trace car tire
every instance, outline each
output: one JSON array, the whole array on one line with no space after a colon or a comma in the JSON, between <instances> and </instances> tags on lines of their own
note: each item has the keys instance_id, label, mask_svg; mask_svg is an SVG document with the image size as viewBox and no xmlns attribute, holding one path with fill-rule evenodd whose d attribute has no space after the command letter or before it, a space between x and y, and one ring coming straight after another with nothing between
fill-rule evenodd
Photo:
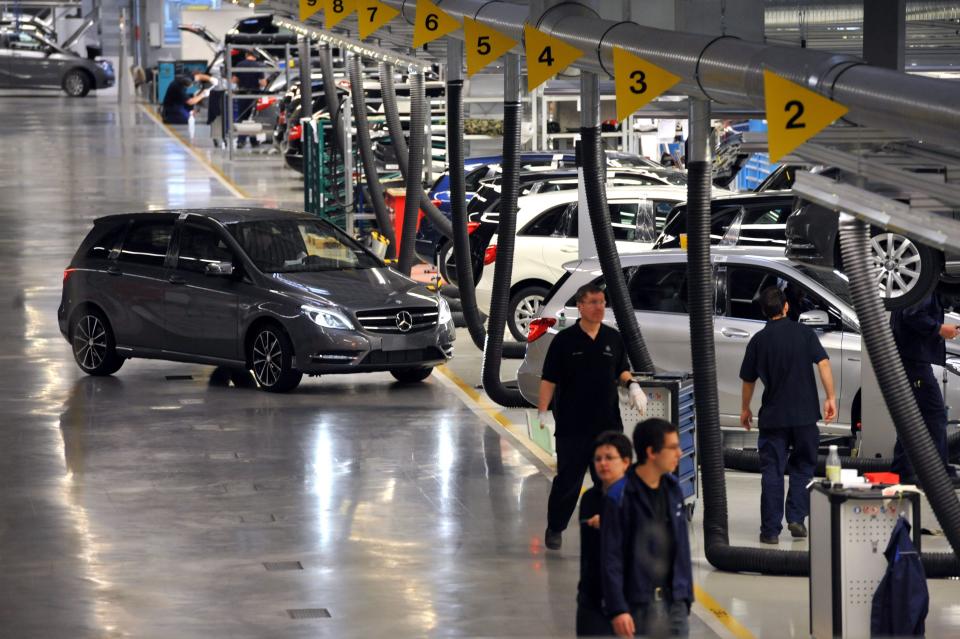
<instances>
[{"instance_id":1,"label":"car tire","mask_svg":"<svg viewBox=\"0 0 960 639\"><path fill-rule=\"evenodd\" d=\"M283 330L274 325L261 325L253 335L249 347L249 361L254 378L262 391L282 393L295 389L302 379L302 373L293 368L293 348L289 338Z\"/></svg>"},{"instance_id":2,"label":"car tire","mask_svg":"<svg viewBox=\"0 0 960 639\"><path fill-rule=\"evenodd\" d=\"M79 312L71 326L70 335L73 354L78 365L86 374L94 376L106 376L114 373L121 368L124 359L117 354L115 347L115 340L109 323L103 313L97 310L90 309Z\"/></svg>"},{"instance_id":3,"label":"car tire","mask_svg":"<svg viewBox=\"0 0 960 639\"><path fill-rule=\"evenodd\" d=\"M431 375L434 367L420 367L416 368L408 368L394 369L390 370L391 375L400 383L416 383L424 380Z\"/></svg>"},{"instance_id":4,"label":"car tire","mask_svg":"<svg viewBox=\"0 0 960 639\"><path fill-rule=\"evenodd\" d=\"M453 249L454 245L452 241L447 241L442 244L437 253L436 262L438 269L443 280L450 284L458 285L456 274L456 266L454 260ZM473 277L475 286L480 281L482 274L482 263L479 267L475 259L473 265Z\"/></svg>"},{"instance_id":5,"label":"car tire","mask_svg":"<svg viewBox=\"0 0 960 639\"><path fill-rule=\"evenodd\" d=\"M512 295L509 301L507 319L507 325L514 338L520 342L526 342L530 322L539 314L549 290L545 287L538 285L529 285L522 288Z\"/></svg>"},{"instance_id":6,"label":"car tire","mask_svg":"<svg viewBox=\"0 0 960 639\"><path fill-rule=\"evenodd\" d=\"M92 82L90 76L85 72L79 69L75 69L68 72L64 77L62 83L62 87L66 94L71 97L83 97L87 95L91 89Z\"/></svg>"},{"instance_id":7,"label":"car tire","mask_svg":"<svg viewBox=\"0 0 960 639\"><path fill-rule=\"evenodd\" d=\"M872 262L875 270L878 289L887 309L894 310L911 306L919 302L932 293L939 281L943 268L942 254L935 249L898 233L881 230L873 235L870 242Z\"/></svg>"}]
</instances>

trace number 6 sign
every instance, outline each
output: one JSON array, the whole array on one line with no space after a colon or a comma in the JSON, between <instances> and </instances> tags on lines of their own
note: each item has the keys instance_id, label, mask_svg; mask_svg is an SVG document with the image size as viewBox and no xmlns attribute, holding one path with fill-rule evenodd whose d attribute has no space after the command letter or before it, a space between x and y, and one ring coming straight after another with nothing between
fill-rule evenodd
<instances>
[{"instance_id":1,"label":"number 6 sign","mask_svg":"<svg viewBox=\"0 0 960 639\"><path fill-rule=\"evenodd\" d=\"M765 107L768 126L768 147L771 163L778 161L848 112L848 108L804 87L765 70L764 78Z\"/></svg>"}]
</instances>

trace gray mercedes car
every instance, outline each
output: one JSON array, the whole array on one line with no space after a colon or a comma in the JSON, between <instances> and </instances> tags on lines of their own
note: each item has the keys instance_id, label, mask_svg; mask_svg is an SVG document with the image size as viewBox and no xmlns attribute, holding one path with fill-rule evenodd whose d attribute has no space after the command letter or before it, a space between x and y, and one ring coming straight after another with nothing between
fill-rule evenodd
<instances>
[{"instance_id":1,"label":"gray mercedes car","mask_svg":"<svg viewBox=\"0 0 960 639\"><path fill-rule=\"evenodd\" d=\"M455 330L448 302L418 283L393 270L336 226L304 213L262 209L229 208L124 214L98 218L64 273L62 300L58 312L59 328L72 347L78 366L89 375L110 375L118 370L126 358L141 357L226 366L238 371L251 370L262 390L282 392L295 388L303 375L388 371L400 382L418 382L430 375L432 368L452 356Z\"/></svg>"},{"instance_id":2,"label":"gray mercedes car","mask_svg":"<svg viewBox=\"0 0 960 639\"><path fill-rule=\"evenodd\" d=\"M0 26L0 88L59 87L70 97L83 97L92 90L112 87L115 81L114 69L108 60L89 60L67 50L46 39L39 32L16 28L12 26Z\"/></svg>"}]
</instances>

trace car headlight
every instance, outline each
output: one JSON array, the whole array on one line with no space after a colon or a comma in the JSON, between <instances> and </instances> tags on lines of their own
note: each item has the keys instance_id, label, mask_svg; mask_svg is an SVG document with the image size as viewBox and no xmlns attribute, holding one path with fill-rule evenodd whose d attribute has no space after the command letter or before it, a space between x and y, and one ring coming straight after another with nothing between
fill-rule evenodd
<instances>
[{"instance_id":1,"label":"car headlight","mask_svg":"<svg viewBox=\"0 0 960 639\"><path fill-rule=\"evenodd\" d=\"M301 309L303 313L319 326L327 328L346 330L351 330L354 328L352 323L347 316L339 312L326 308L321 308L309 305L302 305Z\"/></svg>"},{"instance_id":2,"label":"car headlight","mask_svg":"<svg viewBox=\"0 0 960 639\"><path fill-rule=\"evenodd\" d=\"M452 320L452 315L450 307L446 299L439 297L438 310L438 323L442 325L446 324Z\"/></svg>"}]
</instances>

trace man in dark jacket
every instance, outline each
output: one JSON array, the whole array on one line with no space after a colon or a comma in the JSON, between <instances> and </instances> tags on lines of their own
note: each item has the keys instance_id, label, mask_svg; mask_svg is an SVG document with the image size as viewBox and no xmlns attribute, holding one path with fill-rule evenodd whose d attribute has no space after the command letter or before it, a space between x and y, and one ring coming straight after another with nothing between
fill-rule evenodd
<instances>
[{"instance_id":1,"label":"man in dark jacket","mask_svg":"<svg viewBox=\"0 0 960 639\"><path fill-rule=\"evenodd\" d=\"M676 426L662 419L652 418L639 423L634 430L634 447L638 460L622 480L612 485L607 492L601 517L601 560L604 609L618 636L659 636L668 632L674 636L685 636L689 633L688 616L693 597L693 587L690 548L682 492L674 474L681 456L681 447Z\"/></svg>"},{"instance_id":2,"label":"man in dark jacket","mask_svg":"<svg viewBox=\"0 0 960 639\"><path fill-rule=\"evenodd\" d=\"M945 366L945 339L955 339L960 333L960 327L944 323L944 310L937 295L932 294L914 306L896 310L891 314L890 325L900 353L903 365L926 425L942 459L946 465L948 457L946 427L947 423L947 413L940 387L931 365ZM892 470L898 473L904 483L916 483L916 475L898 438L895 446ZM948 464L948 471L953 473Z\"/></svg>"}]
</instances>

